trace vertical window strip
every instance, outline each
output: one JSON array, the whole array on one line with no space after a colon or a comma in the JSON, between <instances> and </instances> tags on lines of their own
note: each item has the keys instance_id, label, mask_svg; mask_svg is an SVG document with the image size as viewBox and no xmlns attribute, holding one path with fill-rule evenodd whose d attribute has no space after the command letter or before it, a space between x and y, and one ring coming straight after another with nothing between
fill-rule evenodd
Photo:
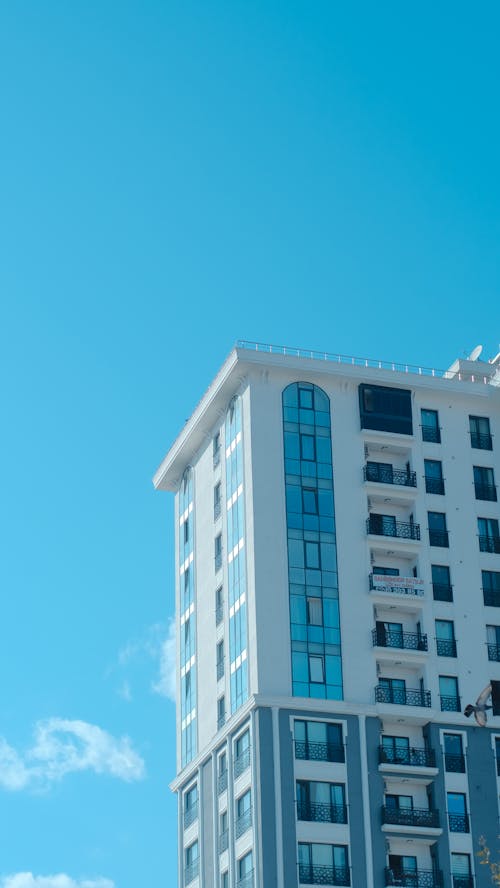
<instances>
[{"instance_id":1,"label":"vertical window strip","mask_svg":"<svg viewBox=\"0 0 500 888\"><path fill-rule=\"evenodd\" d=\"M197 754L196 706L197 706L195 661L196 657L195 571L194 558L194 520L193 471L189 467L184 474L179 493L179 610L181 614L179 624L181 680L181 763L183 768Z\"/></svg>"}]
</instances>

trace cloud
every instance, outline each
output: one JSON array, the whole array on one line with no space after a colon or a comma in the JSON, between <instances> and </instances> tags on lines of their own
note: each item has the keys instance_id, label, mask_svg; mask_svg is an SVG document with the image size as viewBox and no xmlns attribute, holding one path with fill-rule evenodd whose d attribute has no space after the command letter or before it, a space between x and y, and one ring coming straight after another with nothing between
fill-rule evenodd
<instances>
[{"instance_id":1,"label":"cloud","mask_svg":"<svg viewBox=\"0 0 500 888\"><path fill-rule=\"evenodd\" d=\"M34 732L34 744L22 755L0 738L0 787L9 790L20 790L30 786L37 788L45 788L72 772L89 771L99 774L107 774L127 782L143 779L145 772L144 761L133 748L128 737L117 738L95 725L83 721L52 718L37 723ZM13 888L18 888L17 883L13 883ZM61 888L66 888L65 883L61 883Z\"/></svg>"},{"instance_id":2,"label":"cloud","mask_svg":"<svg viewBox=\"0 0 500 888\"><path fill-rule=\"evenodd\" d=\"M169 699L175 703L176 699L176 631L173 617L169 622L166 637L161 644L159 667L159 675L157 681L153 683L153 690L157 693Z\"/></svg>"},{"instance_id":3,"label":"cloud","mask_svg":"<svg viewBox=\"0 0 500 888\"><path fill-rule=\"evenodd\" d=\"M89 879L75 880L67 875L63 874L44 876L34 876L30 871L2 877L0 877L0 888L115 888L115 883L109 879L101 877L94 879Z\"/></svg>"}]
</instances>

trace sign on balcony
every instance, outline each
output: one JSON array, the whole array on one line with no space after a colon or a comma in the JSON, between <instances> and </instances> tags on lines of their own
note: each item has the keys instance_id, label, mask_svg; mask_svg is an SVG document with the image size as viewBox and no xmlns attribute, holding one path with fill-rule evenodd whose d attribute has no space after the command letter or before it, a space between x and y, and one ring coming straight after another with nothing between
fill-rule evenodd
<instances>
[{"instance_id":1,"label":"sign on balcony","mask_svg":"<svg viewBox=\"0 0 500 888\"><path fill-rule=\"evenodd\" d=\"M424 582L422 578L414 577L393 576L372 574L372 589L379 592L401 594L420 596L424 596Z\"/></svg>"}]
</instances>

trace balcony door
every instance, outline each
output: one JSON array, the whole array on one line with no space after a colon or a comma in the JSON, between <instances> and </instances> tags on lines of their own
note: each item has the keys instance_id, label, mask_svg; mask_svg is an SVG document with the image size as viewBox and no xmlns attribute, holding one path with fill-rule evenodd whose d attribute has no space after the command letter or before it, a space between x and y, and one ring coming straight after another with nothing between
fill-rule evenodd
<instances>
[{"instance_id":1,"label":"balcony door","mask_svg":"<svg viewBox=\"0 0 500 888\"><path fill-rule=\"evenodd\" d=\"M391 880L390 884L394 885L409 886L418 886L418 880L417 859L415 856L403 855L397 855L389 854L389 872Z\"/></svg>"},{"instance_id":2,"label":"balcony door","mask_svg":"<svg viewBox=\"0 0 500 888\"><path fill-rule=\"evenodd\" d=\"M409 742L409 738L383 735L382 738L382 753L383 761L392 764L408 764L410 761Z\"/></svg>"}]
</instances>

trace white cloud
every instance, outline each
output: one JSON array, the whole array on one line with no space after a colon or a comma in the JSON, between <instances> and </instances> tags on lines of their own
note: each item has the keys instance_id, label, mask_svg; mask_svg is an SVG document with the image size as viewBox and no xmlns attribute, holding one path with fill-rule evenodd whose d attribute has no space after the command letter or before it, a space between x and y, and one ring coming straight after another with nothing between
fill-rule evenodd
<instances>
[{"instance_id":1,"label":"white cloud","mask_svg":"<svg viewBox=\"0 0 500 888\"><path fill-rule=\"evenodd\" d=\"M44 876L35 876L30 872L23 872L3 877L0 882L0 888L115 888L115 883L107 878L99 877L96 879L91 879L75 880L67 875L63 874Z\"/></svg>"},{"instance_id":2,"label":"white cloud","mask_svg":"<svg viewBox=\"0 0 500 888\"><path fill-rule=\"evenodd\" d=\"M34 744L22 755L0 738L0 787L10 790L20 790L30 785L36 788L43 788L61 779L70 772L89 771L99 774L107 774L128 782L142 779L145 773L144 761L133 748L128 737L116 738L97 726L82 721L57 718L37 722L34 733ZM65 883L61 883L61 888L66 888ZM11 888L18 888L17 882ZM82 888L88 887L82 883Z\"/></svg>"},{"instance_id":3,"label":"white cloud","mask_svg":"<svg viewBox=\"0 0 500 888\"><path fill-rule=\"evenodd\" d=\"M159 673L157 681L153 683L153 690L157 693L168 698L175 703L176 697L176 639L175 620L171 619L168 624L167 635L162 643L160 652Z\"/></svg>"}]
</instances>

